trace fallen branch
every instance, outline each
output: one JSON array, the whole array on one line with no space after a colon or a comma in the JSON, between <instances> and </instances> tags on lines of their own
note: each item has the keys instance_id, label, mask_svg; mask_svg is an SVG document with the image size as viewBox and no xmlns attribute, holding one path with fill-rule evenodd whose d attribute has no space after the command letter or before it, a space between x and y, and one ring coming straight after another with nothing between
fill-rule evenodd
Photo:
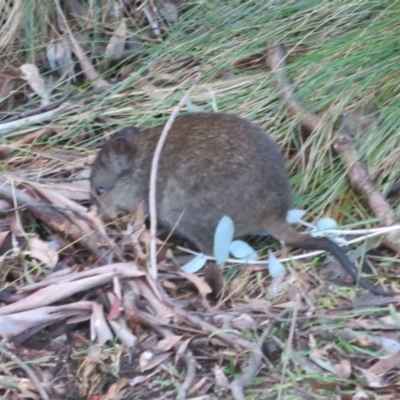
<instances>
[{"instance_id":1,"label":"fallen branch","mask_svg":"<svg viewBox=\"0 0 400 400\"><path fill-rule=\"evenodd\" d=\"M316 113L308 113L303 105L299 101L294 99L293 96L296 91L294 84L290 77L285 73L284 69L286 66L286 55L283 46L277 41L272 41L268 43L268 49L266 62L269 67L276 75L277 84L279 91L279 97L281 100L286 101L289 112L291 116L301 116L301 125L310 132L314 131L318 126L322 124L322 120Z\"/></svg>"},{"instance_id":2,"label":"fallen branch","mask_svg":"<svg viewBox=\"0 0 400 400\"><path fill-rule=\"evenodd\" d=\"M354 191L359 194L365 195L369 206L376 216L380 218L383 226L391 226L395 224L395 215L389 204L381 193L377 189L369 174L367 167L362 161L359 161L359 157L352 142L351 136L346 133L341 133L335 141L333 146L339 155L344 166ZM400 251L399 246L395 239L397 235L393 234L385 234L386 238L385 242L386 246L390 248L396 252Z\"/></svg>"},{"instance_id":3,"label":"fallen branch","mask_svg":"<svg viewBox=\"0 0 400 400\"><path fill-rule=\"evenodd\" d=\"M382 225L387 226L392 226L395 222L394 213L385 198L377 189L373 181L370 177L366 165L358 160L360 159L352 143L351 135L343 131L335 130L337 137L333 147L338 153L344 165L352 187L354 191L365 196L369 206L373 213L382 220ZM279 97L283 100L287 101L289 113L293 116L300 116L301 125L309 132L315 131L322 123L322 118L314 113L307 113L304 106L297 100L292 97L296 91L292 81L283 70L286 65L285 58L285 53L282 45L277 41L271 41L268 45L267 59L266 63L276 75L278 88L280 92ZM399 252L400 248L398 241L398 237L393 234L385 234L385 244L394 251Z\"/></svg>"}]
</instances>

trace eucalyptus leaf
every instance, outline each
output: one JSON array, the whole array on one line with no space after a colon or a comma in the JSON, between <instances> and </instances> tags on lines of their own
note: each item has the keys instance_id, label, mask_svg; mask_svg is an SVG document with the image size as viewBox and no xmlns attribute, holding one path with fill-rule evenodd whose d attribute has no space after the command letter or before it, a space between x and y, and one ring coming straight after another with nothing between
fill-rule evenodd
<instances>
[{"instance_id":1,"label":"eucalyptus leaf","mask_svg":"<svg viewBox=\"0 0 400 400\"><path fill-rule=\"evenodd\" d=\"M293 210L289 210L286 217L286 220L288 224L293 224L298 223L301 219L306 213L306 210L294 209Z\"/></svg>"},{"instance_id":2,"label":"eucalyptus leaf","mask_svg":"<svg viewBox=\"0 0 400 400\"><path fill-rule=\"evenodd\" d=\"M369 335L369 340L370 338L371 342L382 347L386 351L392 354L400 351L400 343L396 340L392 339L388 337L370 336Z\"/></svg>"},{"instance_id":3,"label":"eucalyptus leaf","mask_svg":"<svg viewBox=\"0 0 400 400\"><path fill-rule=\"evenodd\" d=\"M271 250L268 251L269 255L269 259L268 268L270 274L272 278L275 278L284 273L284 265L275 257Z\"/></svg>"},{"instance_id":4,"label":"eucalyptus leaf","mask_svg":"<svg viewBox=\"0 0 400 400\"><path fill-rule=\"evenodd\" d=\"M258 257L257 253L250 245L245 242L241 240L236 240L231 243L230 248L230 253L236 258L241 259L245 259L249 261L253 261L257 259Z\"/></svg>"},{"instance_id":5,"label":"eucalyptus leaf","mask_svg":"<svg viewBox=\"0 0 400 400\"><path fill-rule=\"evenodd\" d=\"M206 263L207 259L204 255L205 254L202 254L198 255L188 262L181 267L181 270L186 273L190 274L198 272Z\"/></svg>"},{"instance_id":6,"label":"eucalyptus leaf","mask_svg":"<svg viewBox=\"0 0 400 400\"><path fill-rule=\"evenodd\" d=\"M329 236L332 238L333 238L338 235L334 234L329 234L329 235L325 232L322 231L330 229L336 229L337 227L337 223L334 219L330 218L320 218L316 223L315 228L310 231L310 235L314 237L318 237Z\"/></svg>"},{"instance_id":7,"label":"eucalyptus leaf","mask_svg":"<svg viewBox=\"0 0 400 400\"><path fill-rule=\"evenodd\" d=\"M214 256L216 260L217 265L221 265L225 262L229 255L229 251L234 235L234 225L233 221L230 217L224 216L220 221L217 226L214 237Z\"/></svg>"},{"instance_id":8,"label":"eucalyptus leaf","mask_svg":"<svg viewBox=\"0 0 400 400\"><path fill-rule=\"evenodd\" d=\"M200 113L205 113L208 112L202 109L202 108L195 105L188 99L186 102L186 107L189 113L197 113L202 112Z\"/></svg>"},{"instance_id":9,"label":"eucalyptus leaf","mask_svg":"<svg viewBox=\"0 0 400 400\"><path fill-rule=\"evenodd\" d=\"M320 218L316 223L316 228L319 230L337 229L337 223L334 219L330 218Z\"/></svg>"}]
</instances>

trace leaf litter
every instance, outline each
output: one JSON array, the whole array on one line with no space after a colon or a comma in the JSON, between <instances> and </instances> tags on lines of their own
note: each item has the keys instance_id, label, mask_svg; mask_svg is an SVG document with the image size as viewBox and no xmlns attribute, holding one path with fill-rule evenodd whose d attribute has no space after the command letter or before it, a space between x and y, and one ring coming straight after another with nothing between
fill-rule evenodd
<instances>
[{"instance_id":1,"label":"leaf litter","mask_svg":"<svg viewBox=\"0 0 400 400\"><path fill-rule=\"evenodd\" d=\"M130 114L136 107L139 120L146 110L139 105L144 98L162 114L168 115L171 104L160 103L192 76L202 57L194 53L168 58L159 51L152 54L153 62L132 81L129 75L142 68L151 44L161 43L169 35L179 34L175 44L193 39L192 29L173 30L191 11L192 4L183 1L161 0L138 3L127 1L121 9L118 2L105 1L98 14L81 1L48 3L49 10L57 16L58 39L49 39L42 56L30 64L17 56L23 13L16 12L19 1L9 2L8 14L2 16L10 31L0 30L0 43L7 43L15 52L9 51L6 56L13 68L0 77L0 133L6 137L0 152L6 167L0 175L1 215L0 247L1 277L0 336L5 339L0 346L3 368L0 390L4 398L39 398L43 391L52 399L185 398L276 398L276 392L294 398L372 398L374 392L383 399L396 398L399 392L398 363L400 319L395 306L399 299L382 299L354 294L354 289L328 284L308 263L293 259L285 268L270 250L269 271L251 255L252 264L231 267L225 274L228 289L224 297L215 303L206 298L210 290L201 275L191 275L209 261L195 255L182 272L179 261L186 256L170 249L168 243L157 239L158 280L154 281L147 270L150 238L141 209L126 219L128 229L105 226L88 207L89 187L87 179L95 145L94 137L112 131L119 116ZM204 110L197 104L245 89L257 76L246 77L246 72L268 74L259 55L249 52L217 72L218 81L202 83L187 105L187 109ZM102 23L104 42L99 37L88 46L81 33L98 33L92 21ZM253 248L242 242L234 243L233 254L249 256ZM226 244L217 258L222 265L226 259L233 239L225 233ZM116 107L108 109L103 103L105 95L109 104L115 101ZM78 142L73 127L83 126ZM66 157L59 156L62 145L69 149ZM212 25L196 27L212 34ZM132 88L125 92L121 83Z\"/></svg>"}]
</instances>

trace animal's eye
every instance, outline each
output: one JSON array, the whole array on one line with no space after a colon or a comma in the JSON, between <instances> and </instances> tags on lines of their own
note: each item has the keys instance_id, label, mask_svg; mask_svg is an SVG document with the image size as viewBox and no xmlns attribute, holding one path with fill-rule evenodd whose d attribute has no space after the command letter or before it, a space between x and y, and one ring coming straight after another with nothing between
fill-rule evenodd
<instances>
[{"instance_id":1,"label":"animal's eye","mask_svg":"<svg viewBox=\"0 0 400 400\"><path fill-rule=\"evenodd\" d=\"M104 187L100 186L96 188L96 194L99 196L103 195L105 192L106 191Z\"/></svg>"}]
</instances>

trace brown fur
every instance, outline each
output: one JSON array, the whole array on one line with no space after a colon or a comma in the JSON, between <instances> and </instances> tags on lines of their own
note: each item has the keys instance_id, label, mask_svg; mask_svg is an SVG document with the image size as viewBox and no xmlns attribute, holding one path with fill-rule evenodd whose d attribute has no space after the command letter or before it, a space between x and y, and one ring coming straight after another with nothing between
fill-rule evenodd
<instances>
[{"instance_id":1,"label":"brown fur","mask_svg":"<svg viewBox=\"0 0 400 400\"><path fill-rule=\"evenodd\" d=\"M336 256L349 273L363 286L378 294L392 294L377 289L368 282L358 278L357 271L339 247L327 239L303 235L286 224L286 215L291 206L292 195L282 155L278 147L260 127L235 115L216 113L197 113L178 117L171 128L160 157L157 179L157 212L161 225L172 229L179 219L176 229L178 233L192 241L199 249L207 254L212 254L214 232L219 221L225 215L231 217L235 225L235 237L266 232L291 245L302 248L327 250ZM104 219L111 220L122 214L133 212L140 201L144 201L146 214L148 210L149 182L152 159L163 125L138 130L134 128L126 128L105 144L92 165L91 187Z\"/></svg>"}]
</instances>

